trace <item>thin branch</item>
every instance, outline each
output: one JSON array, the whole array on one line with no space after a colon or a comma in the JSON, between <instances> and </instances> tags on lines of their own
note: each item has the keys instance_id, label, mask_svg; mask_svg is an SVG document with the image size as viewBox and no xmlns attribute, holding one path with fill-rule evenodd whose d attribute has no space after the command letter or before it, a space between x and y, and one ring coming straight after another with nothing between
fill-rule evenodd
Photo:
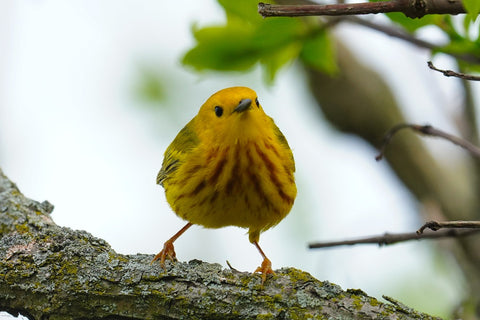
<instances>
[{"instance_id":1,"label":"thin branch","mask_svg":"<svg viewBox=\"0 0 480 320\"><path fill-rule=\"evenodd\" d=\"M445 70L436 68L431 61L428 61L427 63L429 68L436 71L443 73L443 75L447 77L451 77L451 76L467 80L480 81L480 76L475 76L463 73L456 72L451 70Z\"/></svg>"},{"instance_id":2,"label":"thin branch","mask_svg":"<svg viewBox=\"0 0 480 320\"><path fill-rule=\"evenodd\" d=\"M434 221L430 221L428 222L427 222L420 228L416 231L417 234L421 234L423 233L425 229L430 229L434 231L436 231L445 228L461 228L476 229L480 229L480 221L452 221L440 222Z\"/></svg>"},{"instance_id":3,"label":"thin branch","mask_svg":"<svg viewBox=\"0 0 480 320\"><path fill-rule=\"evenodd\" d=\"M438 49L439 46L418 38L417 38L410 33L405 32L405 30L391 25L382 25L375 23L369 20L353 16L351 17L343 17L342 20L364 26L373 30L381 32L389 36L400 39L415 45L415 46L431 50Z\"/></svg>"},{"instance_id":4,"label":"thin branch","mask_svg":"<svg viewBox=\"0 0 480 320\"><path fill-rule=\"evenodd\" d=\"M380 149L380 153L374 158L378 161L383 158L386 146L388 145L390 141L397 132L403 129L408 128L420 133L445 139L465 149L469 152L476 157L480 157L480 148L465 140L449 134L435 128L429 125L402 124L399 124L391 129L385 136L382 145Z\"/></svg>"},{"instance_id":5,"label":"thin branch","mask_svg":"<svg viewBox=\"0 0 480 320\"><path fill-rule=\"evenodd\" d=\"M386 233L382 235L373 236L347 240L323 242L311 243L307 246L311 249L322 248L346 245L367 244L377 244L380 246L393 244L412 240L431 239L455 237L461 237L471 235L476 233L480 233L480 230L476 229L468 230L462 230L451 229L435 232L424 232L420 234L416 232L406 233Z\"/></svg>"},{"instance_id":6,"label":"thin branch","mask_svg":"<svg viewBox=\"0 0 480 320\"><path fill-rule=\"evenodd\" d=\"M345 3L324 5L281 5L267 4L260 2L258 5L258 12L264 17L274 17L285 16L289 17L308 16L330 16L349 15L370 14L394 12L403 12L407 17L414 18L420 18L427 14L457 14L466 12L462 4L461 0L423 0L420 6L418 1L396 0L385 1L345 4Z\"/></svg>"},{"instance_id":7,"label":"thin branch","mask_svg":"<svg viewBox=\"0 0 480 320\"><path fill-rule=\"evenodd\" d=\"M403 40L416 46L420 48L424 48L430 50L440 50L442 46L441 44L434 44L430 42L420 39L411 34L406 32L402 29L391 25L385 25L376 23L366 19L361 18L354 16L345 16L341 18L341 21L344 21L357 24L368 28L377 31L381 32L391 37ZM465 53L443 52L445 54L464 61L475 64L480 64L480 57L473 54Z\"/></svg>"},{"instance_id":8,"label":"thin branch","mask_svg":"<svg viewBox=\"0 0 480 320\"><path fill-rule=\"evenodd\" d=\"M406 233L395 233L397 234L386 233L382 235L366 237L356 239L324 242L313 243L309 244L309 249L332 247L345 245L368 244L378 244L379 246L386 245L413 240L446 238L451 237L461 237L470 235L480 233L480 221L448 221L444 222L430 221L420 227L416 232ZM437 231L437 230L448 228L448 230ZM426 229L434 230L425 232ZM467 230L457 230L459 229L469 229Z\"/></svg>"}]
</instances>

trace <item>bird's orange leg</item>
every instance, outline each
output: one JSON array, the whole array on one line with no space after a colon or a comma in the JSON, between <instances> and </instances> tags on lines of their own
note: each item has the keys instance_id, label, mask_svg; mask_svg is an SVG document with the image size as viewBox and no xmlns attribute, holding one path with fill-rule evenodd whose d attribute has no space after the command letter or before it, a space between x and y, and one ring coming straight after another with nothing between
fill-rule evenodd
<instances>
[{"instance_id":1,"label":"bird's orange leg","mask_svg":"<svg viewBox=\"0 0 480 320\"><path fill-rule=\"evenodd\" d=\"M271 274L275 275L275 273L272 268L271 265L271 261L268 259L259 245L257 241L252 242L257 248L260 253L264 259L260 267L257 268L253 273L260 272L262 273L262 285L266 280L267 274Z\"/></svg>"},{"instance_id":2,"label":"bird's orange leg","mask_svg":"<svg viewBox=\"0 0 480 320\"><path fill-rule=\"evenodd\" d=\"M192 226L192 223L189 222L180 230L177 233L164 243L164 247L163 248L153 259L151 263L160 260L160 265L164 268L165 268L164 263L166 258L167 258L173 261L176 261L176 254L174 250L173 242L183 234L188 228Z\"/></svg>"}]
</instances>

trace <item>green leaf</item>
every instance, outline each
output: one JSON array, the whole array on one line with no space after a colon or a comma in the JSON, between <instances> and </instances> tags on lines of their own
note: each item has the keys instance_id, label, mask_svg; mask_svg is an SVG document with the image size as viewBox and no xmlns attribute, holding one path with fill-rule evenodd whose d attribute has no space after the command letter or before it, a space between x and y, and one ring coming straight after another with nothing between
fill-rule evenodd
<instances>
[{"instance_id":1,"label":"green leaf","mask_svg":"<svg viewBox=\"0 0 480 320\"><path fill-rule=\"evenodd\" d=\"M325 31L321 31L314 36L305 41L300 55L302 59L306 64L315 69L325 72L329 74L333 74L338 71L338 67L336 63L335 54L331 39Z\"/></svg>"},{"instance_id":2,"label":"green leaf","mask_svg":"<svg viewBox=\"0 0 480 320\"><path fill-rule=\"evenodd\" d=\"M460 38L458 39L453 39L451 42L444 46L435 50L435 52L451 53L456 54L467 54L473 56L480 57L480 47L479 43L469 41L467 38Z\"/></svg>"},{"instance_id":3,"label":"green leaf","mask_svg":"<svg viewBox=\"0 0 480 320\"><path fill-rule=\"evenodd\" d=\"M274 19L265 19L256 29L252 39L253 45L257 47L261 47L263 51L270 53L270 51L279 49L283 46L293 42L301 40L306 32L306 29L303 23L299 19L283 18L276 18Z\"/></svg>"},{"instance_id":4,"label":"green leaf","mask_svg":"<svg viewBox=\"0 0 480 320\"><path fill-rule=\"evenodd\" d=\"M261 52L260 61L266 74L266 78L267 82L273 82L275 76L280 69L289 62L295 60L298 56L301 50L302 44L302 40L306 31L305 25L298 19L282 18L264 20L257 29L252 39L254 45L262 48Z\"/></svg>"},{"instance_id":5,"label":"green leaf","mask_svg":"<svg viewBox=\"0 0 480 320\"><path fill-rule=\"evenodd\" d=\"M234 0L218 0L218 2L224 9L227 15L228 19L232 19L236 18L245 21L243 22L260 23L263 19L258 13L258 0L240 0L242 1Z\"/></svg>"},{"instance_id":6,"label":"green leaf","mask_svg":"<svg viewBox=\"0 0 480 320\"><path fill-rule=\"evenodd\" d=\"M387 13L386 15L389 19L397 24L402 26L407 31L411 33L423 27L438 23L441 17L434 15L425 15L424 17L417 19L412 19L407 17L402 13L395 12L393 13Z\"/></svg>"},{"instance_id":7,"label":"green leaf","mask_svg":"<svg viewBox=\"0 0 480 320\"><path fill-rule=\"evenodd\" d=\"M463 7L464 5L466 12L467 10L467 14L472 21L472 22L476 22L475 21L478 16L480 12L480 1L478 0L463 0Z\"/></svg>"},{"instance_id":8,"label":"green leaf","mask_svg":"<svg viewBox=\"0 0 480 320\"><path fill-rule=\"evenodd\" d=\"M471 24L471 22L473 22L470 16L469 15L465 15L463 19L463 23L462 23L464 31L468 34L468 31Z\"/></svg>"},{"instance_id":9,"label":"green leaf","mask_svg":"<svg viewBox=\"0 0 480 320\"><path fill-rule=\"evenodd\" d=\"M412 19L399 12L393 12L391 13L387 13L385 14L390 20L403 27L407 31L411 33L425 26L434 24L438 21L439 17L436 15L425 15L424 17L417 19ZM384 0L370 0L370 2L378 2Z\"/></svg>"},{"instance_id":10,"label":"green leaf","mask_svg":"<svg viewBox=\"0 0 480 320\"><path fill-rule=\"evenodd\" d=\"M197 41L197 45L186 53L182 61L183 64L191 66L198 70L203 70L207 69L224 71L233 70L237 71L241 70L245 70L253 66L256 62L258 58L258 53L251 46L250 41L253 31L249 28L243 27L236 25L230 25L222 27L210 27L192 31Z\"/></svg>"},{"instance_id":11,"label":"green leaf","mask_svg":"<svg viewBox=\"0 0 480 320\"><path fill-rule=\"evenodd\" d=\"M226 26L208 27L199 29L193 28L193 33L198 44L186 53L182 62L199 70L240 71L249 69L260 61L264 67L269 79L273 78L278 70L289 61L296 58L300 50L300 41L304 37L305 27L303 23L297 19L281 18L277 19L263 20L259 25L248 25L238 20L230 20Z\"/></svg>"},{"instance_id":12,"label":"green leaf","mask_svg":"<svg viewBox=\"0 0 480 320\"><path fill-rule=\"evenodd\" d=\"M286 64L291 61L295 60L298 56L301 50L301 42L294 42L290 44L281 48L275 52L261 59L261 63L264 68L265 72L265 78L267 83L272 83L278 71Z\"/></svg>"}]
</instances>

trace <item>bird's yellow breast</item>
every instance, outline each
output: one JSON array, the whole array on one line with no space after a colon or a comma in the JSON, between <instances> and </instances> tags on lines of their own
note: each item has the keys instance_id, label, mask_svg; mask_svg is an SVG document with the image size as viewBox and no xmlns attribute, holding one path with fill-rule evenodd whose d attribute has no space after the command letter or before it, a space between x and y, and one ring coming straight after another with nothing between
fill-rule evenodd
<instances>
[{"instance_id":1,"label":"bird's yellow breast","mask_svg":"<svg viewBox=\"0 0 480 320\"><path fill-rule=\"evenodd\" d=\"M230 225L248 228L253 232L259 233L277 224L287 215L293 204L296 194L296 188L294 180L292 159L288 151L284 149L270 137L261 140L231 145L212 147L205 145L200 145L197 149L192 151L172 177L164 182L167 200L177 215L190 222L210 228L217 228Z\"/></svg>"}]
</instances>

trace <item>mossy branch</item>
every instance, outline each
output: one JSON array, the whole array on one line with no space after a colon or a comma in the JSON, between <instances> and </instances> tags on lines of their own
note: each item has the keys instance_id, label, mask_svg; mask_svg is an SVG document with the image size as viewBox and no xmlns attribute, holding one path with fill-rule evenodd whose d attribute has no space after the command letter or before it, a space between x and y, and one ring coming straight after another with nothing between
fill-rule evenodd
<instances>
[{"instance_id":1,"label":"mossy branch","mask_svg":"<svg viewBox=\"0 0 480 320\"><path fill-rule=\"evenodd\" d=\"M115 252L104 240L96 238L88 233L57 226L49 216L54 207L47 202L40 203L23 196L15 185L0 170L0 309L15 315L20 313L32 319L158 319L307 319L360 319L434 319L429 316L405 308L399 303L382 303L359 290L343 290L336 285L317 280L307 273L291 268L276 270L277 275L267 280L263 288L260 284L260 277L247 273L224 269L219 264L210 264L195 260L185 263L167 264L166 272L156 264L149 264L154 255L122 255Z\"/></svg>"}]
</instances>

